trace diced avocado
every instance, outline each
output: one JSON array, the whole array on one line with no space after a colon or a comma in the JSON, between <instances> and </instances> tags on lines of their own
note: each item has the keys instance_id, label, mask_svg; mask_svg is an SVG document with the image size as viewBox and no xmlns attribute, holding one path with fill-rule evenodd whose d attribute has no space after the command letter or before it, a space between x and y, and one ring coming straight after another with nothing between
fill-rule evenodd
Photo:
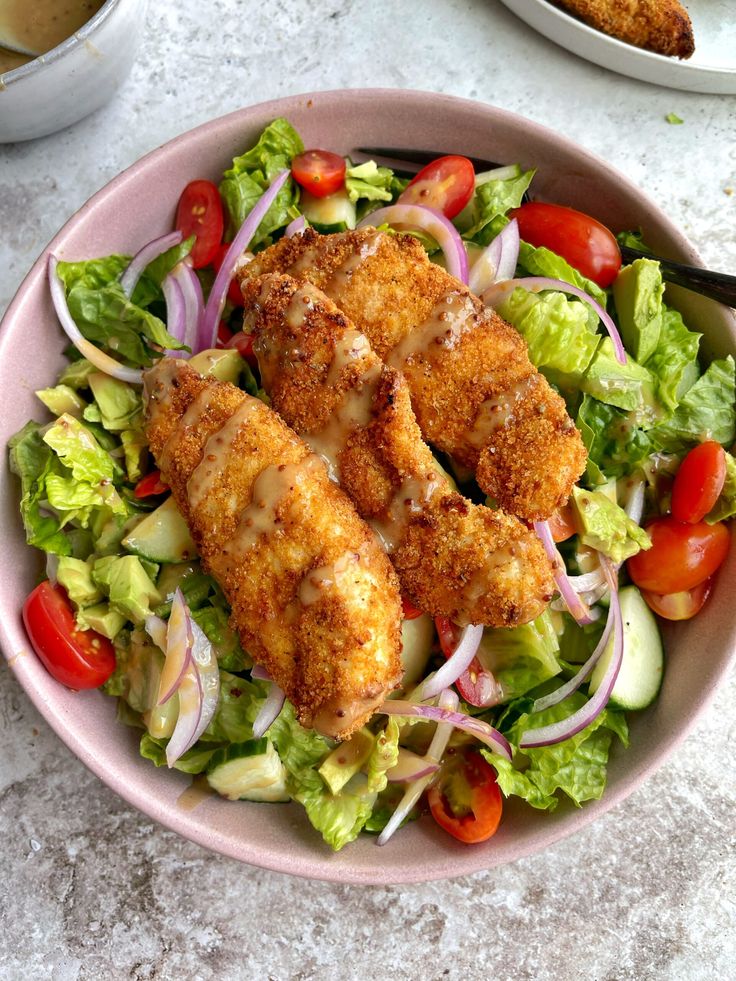
<instances>
[{"instance_id":1,"label":"diced avocado","mask_svg":"<svg viewBox=\"0 0 736 981\"><path fill-rule=\"evenodd\" d=\"M156 562L183 562L197 557L197 550L185 520L179 511L173 497L169 497L164 503L146 517L122 540L122 544L127 550Z\"/></svg>"},{"instance_id":2,"label":"diced avocado","mask_svg":"<svg viewBox=\"0 0 736 981\"><path fill-rule=\"evenodd\" d=\"M623 365L616 359L610 338L604 338L588 367L580 386L582 391L605 403L635 414L637 424L651 427L662 414L656 396L656 382L650 371L629 356Z\"/></svg>"},{"instance_id":3,"label":"diced avocado","mask_svg":"<svg viewBox=\"0 0 736 981\"><path fill-rule=\"evenodd\" d=\"M246 800L266 802L288 801L290 797L286 789L287 772L271 742L266 737L224 747L213 754L207 772L208 783L219 794L231 800Z\"/></svg>"},{"instance_id":4,"label":"diced avocado","mask_svg":"<svg viewBox=\"0 0 736 981\"><path fill-rule=\"evenodd\" d=\"M93 579L108 593L111 606L136 623L141 624L151 612L151 604L160 604L161 596L137 556L105 556L96 560L93 569Z\"/></svg>"},{"instance_id":5,"label":"diced avocado","mask_svg":"<svg viewBox=\"0 0 736 981\"><path fill-rule=\"evenodd\" d=\"M422 615L413 619L405 619L402 623L402 649L401 656L404 673L402 685L405 688L415 684L424 676L427 663L430 657L435 637L435 629L432 617L426 614Z\"/></svg>"},{"instance_id":6,"label":"diced avocado","mask_svg":"<svg viewBox=\"0 0 736 981\"><path fill-rule=\"evenodd\" d=\"M350 201L346 188L342 189L324 197L315 197L305 190L302 190L299 204L300 209L310 224L315 225L320 229L324 226L344 225L348 230L356 227L356 206Z\"/></svg>"},{"instance_id":7,"label":"diced avocado","mask_svg":"<svg viewBox=\"0 0 736 981\"><path fill-rule=\"evenodd\" d=\"M198 353L189 360L189 366L202 375L211 376L221 381L237 384L244 364L243 359L236 349L208 349Z\"/></svg>"},{"instance_id":8,"label":"diced avocado","mask_svg":"<svg viewBox=\"0 0 736 981\"><path fill-rule=\"evenodd\" d=\"M142 407L140 396L136 390L128 384L102 372L94 372L89 375L88 382L100 412L100 420L104 428L112 432L118 432L133 427L140 416Z\"/></svg>"},{"instance_id":9,"label":"diced avocado","mask_svg":"<svg viewBox=\"0 0 736 981\"><path fill-rule=\"evenodd\" d=\"M76 622L80 629L84 630L91 629L111 640L112 641L125 624L127 618L118 611L113 608L108 603L105 602L79 610L76 615Z\"/></svg>"},{"instance_id":10,"label":"diced avocado","mask_svg":"<svg viewBox=\"0 0 736 981\"><path fill-rule=\"evenodd\" d=\"M93 535L95 552L99 555L111 555L120 552L121 540L137 526L143 519L142 514L135 514L131 516L124 514L115 514L109 509L102 508L98 510L94 518L91 531Z\"/></svg>"},{"instance_id":11,"label":"diced avocado","mask_svg":"<svg viewBox=\"0 0 736 981\"><path fill-rule=\"evenodd\" d=\"M572 489L571 502L574 508L575 522L582 543L603 552L616 563L622 562L640 551L652 547L647 533L628 517L625 511L616 504L605 494L598 491L586 490L576 486Z\"/></svg>"},{"instance_id":12,"label":"diced avocado","mask_svg":"<svg viewBox=\"0 0 736 981\"><path fill-rule=\"evenodd\" d=\"M103 600L103 594L92 578L92 563L67 556L61 556L58 563L57 576L58 582L64 587L71 601L77 609L91 606Z\"/></svg>"},{"instance_id":13,"label":"diced avocado","mask_svg":"<svg viewBox=\"0 0 736 981\"><path fill-rule=\"evenodd\" d=\"M631 264L621 269L613 284L613 291L620 328L625 345L637 361L644 364L657 348L662 326L663 304L662 300L664 289L659 262L641 257Z\"/></svg>"},{"instance_id":14,"label":"diced avocado","mask_svg":"<svg viewBox=\"0 0 736 981\"><path fill-rule=\"evenodd\" d=\"M332 794L338 794L348 782L361 768L371 755L375 742L375 738L369 730L364 727L356 732L348 739L336 747L319 766L318 771Z\"/></svg>"},{"instance_id":15,"label":"diced avocado","mask_svg":"<svg viewBox=\"0 0 736 981\"><path fill-rule=\"evenodd\" d=\"M54 415L58 416L67 413L77 418L81 416L87 404L71 386L60 384L54 387L38 390L34 393L40 400Z\"/></svg>"}]
</instances>

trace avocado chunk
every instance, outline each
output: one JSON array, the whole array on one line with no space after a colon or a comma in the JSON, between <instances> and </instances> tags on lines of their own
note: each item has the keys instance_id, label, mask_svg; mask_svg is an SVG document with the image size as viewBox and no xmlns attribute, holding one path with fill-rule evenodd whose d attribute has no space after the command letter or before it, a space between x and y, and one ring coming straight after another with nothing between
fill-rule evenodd
<instances>
[{"instance_id":1,"label":"avocado chunk","mask_svg":"<svg viewBox=\"0 0 736 981\"><path fill-rule=\"evenodd\" d=\"M220 381L237 384L244 364L243 359L236 349L208 349L198 353L189 360L189 366L202 375L211 376Z\"/></svg>"},{"instance_id":2,"label":"avocado chunk","mask_svg":"<svg viewBox=\"0 0 736 981\"><path fill-rule=\"evenodd\" d=\"M347 740L337 746L321 764L318 771L332 794L338 794L353 776L358 773L371 754L376 739L365 727L356 732Z\"/></svg>"},{"instance_id":3,"label":"avocado chunk","mask_svg":"<svg viewBox=\"0 0 736 981\"><path fill-rule=\"evenodd\" d=\"M104 556L95 561L92 574L94 581L108 593L110 605L128 619L140 624L151 614L151 605L161 603L161 596L138 557L131 555L126 556Z\"/></svg>"},{"instance_id":4,"label":"avocado chunk","mask_svg":"<svg viewBox=\"0 0 736 981\"><path fill-rule=\"evenodd\" d=\"M651 547L651 542L646 532L627 516L625 511L612 501L605 493L573 487L571 499L575 514L575 523L582 543L603 552L616 563L620 563L638 553Z\"/></svg>"},{"instance_id":5,"label":"avocado chunk","mask_svg":"<svg viewBox=\"0 0 736 981\"><path fill-rule=\"evenodd\" d=\"M93 569L90 562L67 556L61 556L58 563L57 574L57 580L64 587L70 600L77 609L92 606L103 600L103 594L93 579L92 573Z\"/></svg>"},{"instance_id":6,"label":"avocado chunk","mask_svg":"<svg viewBox=\"0 0 736 981\"><path fill-rule=\"evenodd\" d=\"M100 421L104 428L112 432L116 432L131 428L139 419L142 409L141 398L134 388L128 384L101 372L94 372L89 375L88 382L100 412Z\"/></svg>"},{"instance_id":7,"label":"avocado chunk","mask_svg":"<svg viewBox=\"0 0 736 981\"><path fill-rule=\"evenodd\" d=\"M658 343L662 326L664 288L659 263L651 259L641 258L621 270L613 284L613 290L620 328L626 349L633 353L635 359L643 365L654 352Z\"/></svg>"},{"instance_id":8,"label":"avocado chunk","mask_svg":"<svg viewBox=\"0 0 736 981\"><path fill-rule=\"evenodd\" d=\"M113 640L125 624L127 618L118 611L113 608L108 603L104 602L93 606L79 610L76 615L76 622L81 630L93 630L109 639Z\"/></svg>"},{"instance_id":9,"label":"avocado chunk","mask_svg":"<svg viewBox=\"0 0 736 981\"><path fill-rule=\"evenodd\" d=\"M56 416L60 416L66 413L75 417L80 418L87 404L85 400L70 386L63 384L59 384L54 387L38 390L35 393L42 403Z\"/></svg>"}]
</instances>

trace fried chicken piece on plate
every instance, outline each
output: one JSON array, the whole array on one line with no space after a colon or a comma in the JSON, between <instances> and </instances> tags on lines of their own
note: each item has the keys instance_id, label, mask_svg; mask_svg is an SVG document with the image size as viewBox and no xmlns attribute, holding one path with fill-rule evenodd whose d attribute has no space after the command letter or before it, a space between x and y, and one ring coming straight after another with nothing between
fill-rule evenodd
<instances>
[{"instance_id":1,"label":"fried chicken piece on plate","mask_svg":"<svg viewBox=\"0 0 736 981\"><path fill-rule=\"evenodd\" d=\"M366 339L318 288L284 275L268 275L245 284L246 322L252 332L263 383L277 412L328 464L328 468L384 543L399 576L403 592L423 611L449 617L457 623L511 626L531 620L542 612L554 591L550 565L538 538L515 517L472 503L457 492L423 440L413 412L407 382L399 371L382 363Z\"/></svg>"},{"instance_id":2,"label":"fried chicken piece on plate","mask_svg":"<svg viewBox=\"0 0 736 981\"><path fill-rule=\"evenodd\" d=\"M682 59L688 58L694 53L695 47L692 24L688 12L678 0L556 0L557 4L595 29L627 43L666 56L676 56Z\"/></svg>"},{"instance_id":3,"label":"fried chicken piece on plate","mask_svg":"<svg viewBox=\"0 0 736 981\"><path fill-rule=\"evenodd\" d=\"M345 494L330 480L323 462L263 403L230 384L204 378L182 361L165 357L144 374L146 431L155 460L192 532L206 570L219 582L232 609L231 623L246 650L262 665L294 704L300 722L334 738L344 738L362 725L401 679L401 602L395 572L372 531L358 516Z\"/></svg>"},{"instance_id":4,"label":"fried chicken piece on plate","mask_svg":"<svg viewBox=\"0 0 736 981\"><path fill-rule=\"evenodd\" d=\"M249 280L269 272L283 273L311 282L324 292L368 339L374 351L388 365L404 372L416 417L424 438L476 474L479 485L504 510L529 521L545 519L564 503L586 464L586 450L563 402L529 360L526 345L519 333L438 265L430 261L417 238L368 228L322 236L311 229L280 241L241 266L237 274L244 290Z\"/></svg>"}]
</instances>

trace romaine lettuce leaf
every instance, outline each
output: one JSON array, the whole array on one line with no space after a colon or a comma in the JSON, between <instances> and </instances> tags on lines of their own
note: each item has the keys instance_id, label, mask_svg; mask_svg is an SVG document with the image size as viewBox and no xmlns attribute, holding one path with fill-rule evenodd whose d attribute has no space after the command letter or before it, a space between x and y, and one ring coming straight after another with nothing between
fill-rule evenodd
<instances>
[{"instance_id":1,"label":"romaine lettuce leaf","mask_svg":"<svg viewBox=\"0 0 736 981\"><path fill-rule=\"evenodd\" d=\"M592 487L605 482L607 476L623 476L642 466L655 450L650 436L655 430L644 431L637 427L635 418L630 414L585 395L578 411L576 422L588 451L586 478Z\"/></svg>"},{"instance_id":2,"label":"romaine lettuce leaf","mask_svg":"<svg viewBox=\"0 0 736 981\"><path fill-rule=\"evenodd\" d=\"M256 682L251 682L220 669L220 696L214 717L200 738L204 742L228 742L237 743L244 742L253 737L252 725L265 699L265 688Z\"/></svg>"},{"instance_id":3,"label":"romaine lettuce leaf","mask_svg":"<svg viewBox=\"0 0 736 981\"><path fill-rule=\"evenodd\" d=\"M507 222L505 218L506 212L520 205L535 173L533 169L516 176L503 180L492 179L482 182L476 187L474 196L467 211L468 221L464 222L463 237L470 239L483 246L488 245Z\"/></svg>"},{"instance_id":4,"label":"romaine lettuce leaf","mask_svg":"<svg viewBox=\"0 0 736 981\"><path fill-rule=\"evenodd\" d=\"M736 435L736 410L733 405L736 398L736 368L733 357L712 361L706 371L684 395L671 418L649 431L649 435L656 447L669 452L682 452L693 444L706 440L713 440L725 445L732 444Z\"/></svg>"},{"instance_id":5,"label":"romaine lettuce leaf","mask_svg":"<svg viewBox=\"0 0 736 981\"><path fill-rule=\"evenodd\" d=\"M485 628L477 656L483 666L490 671L503 688L504 700L511 700L525 693L558 674L561 670L556 655L560 647L549 613L547 610L535 620L515 628Z\"/></svg>"},{"instance_id":6,"label":"romaine lettuce leaf","mask_svg":"<svg viewBox=\"0 0 736 981\"><path fill-rule=\"evenodd\" d=\"M20 509L27 541L31 545L57 555L68 555L72 552L69 540L62 531L59 519L44 506L46 499L46 482L50 474L59 474L61 467L56 456L43 440L41 426L34 422L29 422L9 440L9 464L11 471L19 476L21 481L21 494Z\"/></svg>"},{"instance_id":7,"label":"romaine lettuce leaf","mask_svg":"<svg viewBox=\"0 0 736 981\"><path fill-rule=\"evenodd\" d=\"M682 398L697 380L699 373L697 357L701 334L690 331L685 325L679 312L665 307L663 312L661 329L657 346L647 361L646 367L654 376L657 388L657 398L668 412L674 412Z\"/></svg>"},{"instance_id":8,"label":"romaine lettuce leaf","mask_svg":"<svg viewBox=\"0 0 736 981\"><path fill-rule=\"evenodd\" d=\"M602 306L606 307L606 294L597 284L583 276L563 258L545 247L535 247L521 240L518 265L531 276L538 276L561 280L585 291ZM591 329L595 329L598 322L598 316L587 303L585 307L588 316Z\"/></svg>"},{"instance_id":9,"label":"romaine lettuce leaf","mask_svg":"<svg viewBox=\"0 0 736 981\"><path fill-rule=\"evenodd\" d=\"M353 778L344 789L334 796L329 792L317 771L313 769L305 769L289 780L289 788L294 798L304 806L310 822L334 851L338 851L347 844L355 840L371 814L377 795L367 790L363 782ZM358 788L350 790L356 782Z\"/></svg>"},{"instance_id":10,"label":"romaine lettuce leaf","mask_svg":"<svg viewBox=\"0 0 736 981\"><path fill-rule=\"evenodd\" d=\"M191 774L199 774L206 769L212 756L217 751L218 745L197 743L193 747L181 756L173 765L175 769ZM166 751L168 739L154 738L147 732L142 735L139 750L142 757L152 761L157 767L167 766Z\"/></svg>"}]
</instances>

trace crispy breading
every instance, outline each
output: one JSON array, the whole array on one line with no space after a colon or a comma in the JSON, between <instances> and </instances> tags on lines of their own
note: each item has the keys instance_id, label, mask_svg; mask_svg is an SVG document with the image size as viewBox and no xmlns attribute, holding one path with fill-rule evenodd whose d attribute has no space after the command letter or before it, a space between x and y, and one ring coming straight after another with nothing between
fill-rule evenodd
<instances>
[{"instance_id":1,"label":"crispy breading","mask_svg":"<svg viewBox=\"0 0 736 981\"><path fill-rule=\"evenodd\" d=\"M423 612L447 616L457 623L511 626L529 621L541 613L554 592L550 564L537 537L515 517L474 504L458 494L424 442L412 410L408 386L401 372L382 363L367 341L328 297L313 285L288 276L270 275L247 282L244 292L248 321L255 335L254 350L258 358L262 381L276 410L316 452L320 452L363 518L369 521L386 544L404 592Z\"/></svg>"},{"instance_id":2,"label":"crispy breading","mask_svg":"<svg viewBox=\"0 0 736 981\"><path fill-rule=\"evenodd\" d=\"M576 16L595 29L635 46L668 56L676 56L682 59L690 57L695 49L692 25L688 12L678 0L556 0L557 4Z\"/></svg>"},{"instance_id":3,"label":"crispy breading","mask_svg":"<svg viewBox=\"0 0 736 981\"><path fill-rule=\"evenodd\" d=\"M333 235L319 235L311 229L300 235L283 239L241 267L238 275L243 288L248 280L270 272L285 273L312 283L325 292L366 337L382 361L401 370L407 379L416 418L426 440L476 473L481 488L505 510L527 520L545 519L567 500L572 486L585 468L586 451L562 400L529 361L526 345L519 333L439 266L429 261L421 244L413 236L388 234L367 228Z\"/></svg>"},{"instance_id":4,"label":"crispy breading","mask_svg":"<svg viewBox=\"0 0 736 981\"><path fill-rule=\"evenodd\" d=\"M401 679L400 594L394 570L368 526L360 519L345 494L329 479L325 466L270 408L232 385L204 378L180 360L165 358L145 373L146 432L154 457L192 531L205 569L218 580L232 609L231 622L246 650L267 670L294 704L300 722L332 737L343 738L362 725Z\"/></svg>"}]
</instances>

